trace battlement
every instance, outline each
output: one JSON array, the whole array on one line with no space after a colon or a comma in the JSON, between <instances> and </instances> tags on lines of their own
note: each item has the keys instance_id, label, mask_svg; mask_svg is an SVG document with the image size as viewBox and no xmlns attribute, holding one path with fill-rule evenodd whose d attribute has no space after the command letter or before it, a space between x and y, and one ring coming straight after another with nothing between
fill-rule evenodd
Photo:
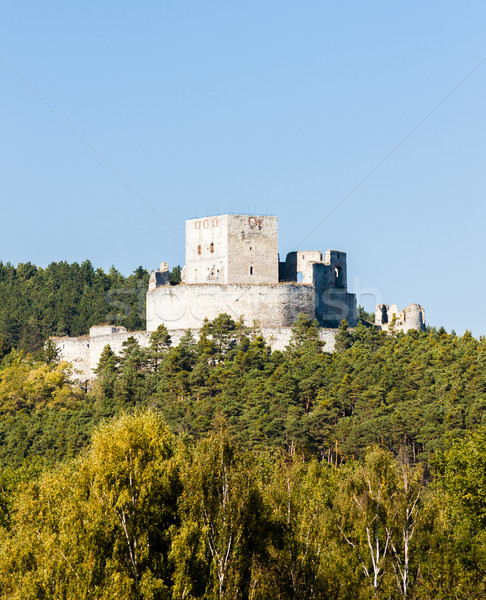
<instances>
[{"instance_id":1,"label":"battlement","mask_svg":"<svg viewBox=\"0 0 486 600\"><path fill-rule=\"evenodd\" d=\"M120 333L123 333L127 331L125 327L121 326L107 325L99 325L90 327L89 336L92 337L98 337Z\"/></svg>"}]
</instances>

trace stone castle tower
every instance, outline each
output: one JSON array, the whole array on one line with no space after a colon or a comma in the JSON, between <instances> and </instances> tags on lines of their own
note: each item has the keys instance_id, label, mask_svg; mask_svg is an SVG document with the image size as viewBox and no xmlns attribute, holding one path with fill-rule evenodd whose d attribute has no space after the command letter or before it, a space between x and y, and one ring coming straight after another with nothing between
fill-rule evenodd
<instances>
[{"instance_id":1,"label":"stone castle tower","mask_svg":"<svg viewBox=\"0 0 486 600\"><path fill-rule=\"evenodd\" d=\"M356 325L356 297L347 292L346 252L329 250L323 255L317 250L288 253L285 263L279 261L278 246L278 220L277 216L220 215L186 221L186 264L183 269L182 284L170 286L167 263L162 263L160 270L152 273L147 294L147 331L153 331L162 323L170 329L198 329L205 318L213 319L223 312L235 318L243 317L248 325L258 322L264 327L290 327L300 312L316 318L323 327L337 327L342 319L347 319L350 325Z\"/></svg>"}]
</instances>

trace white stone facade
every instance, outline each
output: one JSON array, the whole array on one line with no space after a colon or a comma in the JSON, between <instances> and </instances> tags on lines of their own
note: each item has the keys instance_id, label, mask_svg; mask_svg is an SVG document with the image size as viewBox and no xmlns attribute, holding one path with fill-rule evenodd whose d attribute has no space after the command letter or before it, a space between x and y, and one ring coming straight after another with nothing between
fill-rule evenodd
<instances>
[{"instance_id":1,"label":"white stone facade","mask_svg":"<svg viewBox=\"0 0 486 600\"><path fill-rule=\"evenodd\" d=\"M213 283L224 284L266 284L278 283L278 218L273 216L219 215L210 217L186 221L186 251L185 284Z\"/></svg>"},{"instance_id":2,"label":"white stone facade","mask_svg":"<svg viewBox=\"0 0 486 600\"><path fill-rule=\"evenodd\" d=\"M109 345L114 352L119 356L123 348L123 343L130 337L134 337L142 347L148 347L149 343L150 333L145 331L129 332L123 327L100 326L90 328L90 335L78 337L58 337L52 338L63 359L72 364L76 378L82 381L91 381L95 379L94 371L98 365L101 354L106 345ZM263 337L273 350L284 350L291 340L291 327L264 327L259 329ZM319 329L320 340L324 342L324 351L332 352L334 348L334 338L337 330L327 329ZM187 329L169 329L173 347L177 346L183 336L187 333ZM199 329L192 330L195 340L199 339ZM107 330L114 329L113 333Z\"/></svg>"},{"instance_id":3,"label":"white stone facade","mask_svg":"<svg viewBox=\"0 0 486 600\"><path fill-rule=\"evenodd\" d=\"M395 303L390 306L383 304L377 305L375 311L375 325L381 329L387 331L393 330L396 331L401 331L405 333L411 330L425 330L425 312L423 307L418 304L414 303L400 311Z\"/></svg>"},{"instance_id":4,"label":"white stone facade","mask_svg":"<svg viewBox=\"0 0 486 600\"><path fill-rule=\"evenodd\" d=\"M182 284L175 286L162 286L147 293L147 331L154 331L161 323L170 329L197 329L201 327L205 318L212 320L222 313L228 314L235 320L243 317L247 326L257 322L263 327L288 327L295 321L299 313L303 313L315 319L315 290L312 285L292 284L259 285L237 284L224 285L198 284Z\"/></svg>"},{"instance_id":5,"label":"white stone facade","mask_svg":"<svg viewBox=\"0 0 486 600\"><path fill-rule=\"evenodd\" d=\"M346 253L329 249L324 256L317 250L288 253L286 262L280 262L278 252L278 219L274 216L252 215L218 215L186 221L186 264L183 270L183 283L172 287L162 271L152 273L146 299L147 331L153 331L162 323L168 328L199 328L205 318L212 320L222 313L227 313L236 319L244 317L246 324L260 323L264 327L290 327L300 312L317 319L321 326L337 327L342 319L347 319L351 326L356 325L356 297L347 292Z\"/></svg>"}]
</instances>

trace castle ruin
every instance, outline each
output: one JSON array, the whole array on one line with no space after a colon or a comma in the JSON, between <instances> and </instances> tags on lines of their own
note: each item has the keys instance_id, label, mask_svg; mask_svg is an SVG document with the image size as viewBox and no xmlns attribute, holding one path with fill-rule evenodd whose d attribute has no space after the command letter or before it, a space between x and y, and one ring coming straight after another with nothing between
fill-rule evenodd
<instances>
[{"instance_id":1,"label":"castle ruin","mask_svg":"<svg viewBox=\"0 0 486 600\"><path fill-rule=\"evenodd\" d=\"M376 305L375 316L375 324L379 329L387 331L400 331L405 333L411 329L422 330L425 328L425 313L423 308L418 304L414 303L400 311L395 303L390 306L383 304Z\"/></svg>"},{"instance_id":2,"label":"castle ruin","mask_svg":"<svg viewBox=\"0 0 486 600\"><path fill-rule=\"evenodd\" d=\"M335 335L340 322L345 318L352 328L357 324L356 295L347 292L347 273L346 252L328 249L323 256L319 250L289 252L284 262L280 261L278 251L278 220L276 216L246 215L227 215L186 220L186 238L185 243L186 263L182 270L182 282L171 286L168 263L162 262L158 271L152 272L146 297L146 331L129 332L123 327L105 325L92 327L87 336L53 338L61 356L72 364L80 379L87 381L95 378L94 372L104 347L109 344L115 353L120 353L126 340L133 336L144 348L150 344L150 333L163 323L169 331L173 342L176 346L187 331L191 330L196 337L205 319L213 320L224 312L236 320L242 318L247 326L257 324L266 342L275 350L283 350L291 340L291 327L299 314L304 314L320 323L319 335L326 352L333 352ZM380 329L405 332L411 329L425 329L424 310L416 303L399 312L397 307L380 304L376 308L376 327Z\"/></svg>"},{"instance_id":3,"label":"castle ruin","mask_svg":"<svg viewBox=\"0 0 486 600\"><path fill-rule=\"evenodd\" d=\"M329 250L322 256L320 251L302 251L288 253L285 262L280 262L278 251L278 218L274 216L227 215L186 220L186 264L182 271L182 284L170 286L167 263L162 263L160 271L152 273L147 294L147 331L153 331L162 323L169 329L186 329L199 328L205 318L212 320L222 313L227 313L234 319L243 318L248 326L256 322L266 327L290 327L300 313L316 318L321 326L335 328L345 318L352 327L356 324L356 296L347 292L346 252Z\"/></svg>"}]
</instances>

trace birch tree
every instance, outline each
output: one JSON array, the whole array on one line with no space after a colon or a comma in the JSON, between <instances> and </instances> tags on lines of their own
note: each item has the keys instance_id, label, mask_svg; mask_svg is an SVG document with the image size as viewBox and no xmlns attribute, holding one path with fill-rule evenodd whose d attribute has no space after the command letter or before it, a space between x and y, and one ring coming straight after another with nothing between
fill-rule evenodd
<instances>
[{"instance_id":1,"label":"birch tree","mask_svg":"<svg viewBox=\"0 0 486 600\"><path fill-rule=\"evenodd\" d=\"M336 504L337 512L337 527L342 538L352 550L375 596L379 597L383 587L390 589L393 578L398 592L404 599L408 598L412 581L411 562L414 537L419 520L424 488L422 466L413 467L403 458L395 459L391 454L375 446L366 455L364 464L358 466L344 481Z\"/></svg>"},{"instance_id":2,"label":"birch tree","mask_svg":"<svg viewBox=\"0 0 486 600\"><path fill-rule=\"evenodd\" d=\"M257 485L251 465L237 451L227 433L223 432L209 438L198 445L192 462L184 475L184 492L182 500L182 515L183 521L180 533L174 542L172 556L176 564L174 598L201 597L220 600L229 599L247 598L250 589L252 568L265 553L267 517L262 495ZM205 579L201 587L201 577Z\"/></svg>"}]
</instances>

